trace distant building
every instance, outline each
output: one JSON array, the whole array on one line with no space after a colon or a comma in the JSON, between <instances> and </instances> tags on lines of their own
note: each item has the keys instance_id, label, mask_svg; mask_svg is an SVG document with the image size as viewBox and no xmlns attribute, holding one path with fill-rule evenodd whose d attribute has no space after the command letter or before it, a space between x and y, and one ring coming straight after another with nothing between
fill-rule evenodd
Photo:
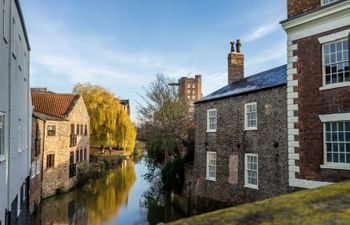
<instances>
[{"instance_id":1,"label":"distant building","mask_svg":"<svg viewBox=\"0 0 350 225\"><path fill-rule=\"evenodd\" d=\"M130 115L130 104L128 99L126 100L120 100L120 103L125 111L129 114L127 115Z\"/></svg>"},{"instance_id":2,"label":"distant building","mask_svg":"<svg viewBox=\"0 0 350 225\"><path fill-rule=\"evenodd\" d=\"M287 93L287 69L285 65L244 78L244 56L240 51L239 41L236 50L233 46L228 56L228 85L196 102L195 107L195 151L194 162L191 180L187 180L192 187L192 193L196 198L195 202L208 201L235 204L255 201L289 192L288 182L287 119ZM198 204L198 206L208 204Z\"/></svg>"},{"instance_id":3,"label":"distant building","mask_svg":"<svg viewBox=\"0 0 350 225\"><path fill-rule=\"evenodd\" d=\"M306 1L294 0L288 0L288 19L281 22L288 36L288 140L289 162L289 184L294 187L311 188L350 179L350 82L349 67L350 25L350 0L310 0Z\"/></svg>"},{"instance_id":4,"label":"distant building","mask_svg":"<svg viewBox=\"0 0 350 225\"><path fill-rule=\"evenodd\" d=\"M28 216L29 182L30 159L31 131L31 101L29 85L29 60L30 48L19 0L8 0L6 1L0 1L0 7L2 11L0 18L0 29L1 33L0 46L0 224L4 225L17 224L28 224Z\"/></svg>"},{"instance_id":5,"label":"distant building","mask_svg":"<svg viewBox=\"0 0 350 225\"><path fill-rule=\"evenodd\" d=\"M34 158L41 154L42 164L41 170L42 182L42 191L41 196L44 198L55 194L60 191L66 191L72 188L76 184L77 167L80 163L89 161L89 155L90 147L89 143L90 119L83 99L80 95L68 94L59 94L47 92L32 92L33 112L34 121L33 124L33 138L34 142L33 151L37 153L32 156L32 182L35 183L35 176L40 172L33 173L38 170L38 163L33 163L41 158Z\"/></svg>"},{"instance_id":6,"label":"distant building","mask_svg":"<svg viewBox=\"0 0 350 225\"><path fill-rule=\"evenodd\" d=\"M176 84L170 84L172 85L176 85L178 86L179 94L183 99L191 104L200 99L203 97L202 92L202 76L200 75L196 75L195 78L183 77L180 78Z\"/></svg>"}]
</instances>

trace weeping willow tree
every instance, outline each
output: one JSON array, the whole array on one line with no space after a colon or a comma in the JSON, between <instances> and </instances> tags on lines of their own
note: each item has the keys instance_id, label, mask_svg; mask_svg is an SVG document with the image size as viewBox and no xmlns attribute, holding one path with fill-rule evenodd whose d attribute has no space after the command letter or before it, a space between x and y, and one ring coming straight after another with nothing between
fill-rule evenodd
<instances>
[{"instance_id":1,"label":"weeping willow tree","mask_svg":"<svg viewBox=\"0 0 350 225\"><path fill-rule=\"evenodd\" d=\"M114 95L106 89L100 86L88 84L78 84L73 88L73 93L82 95L89 113L91 134L90 140L93 145L102 146L100 147L115 145L122 147L125 151L133 151L135 146L136 138L136 130L127 112L122 107L118 99L114 97Z\"/></svg>"}]
</instances>

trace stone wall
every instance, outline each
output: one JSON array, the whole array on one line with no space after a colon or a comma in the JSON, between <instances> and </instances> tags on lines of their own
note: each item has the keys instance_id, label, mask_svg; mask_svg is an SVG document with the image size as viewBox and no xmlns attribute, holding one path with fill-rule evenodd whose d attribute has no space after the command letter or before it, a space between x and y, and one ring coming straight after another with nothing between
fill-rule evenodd
<instances>
[{"instance_id":1,"label":"stone wall","mask_svg":"<svg viewBox=\"0 0 350 225\"><path fill-rule=\"evenodd\" d=\"M87 161L89 161L89 154L90 150L89 137L90 123L89 116L82 98L79 99L67 118L67 121L47 121L45 131L44 149L45 149L43 160L43 171L42 194L44 198L55 194L58 190L63 191L67 191L75 185L76 181L76 176L69 179L70 152L74 152L75 163L80 160L76 160L76 151L83 149L87 149ZM77 145L73 147L70 147L71 124L75 124L75 133L76 131L76 125L88 125L88 136L80 135L77 136ZM47 155L55 153L55 164L53 168L47 168ZM47 125L56 125L56 136L47 136ZM82 162L78 162L77 166L81 163Z\"/></svg>"},{"instance_id":2,"label":"stone wall","mask_svg":"<svg viewBox=\"0 0 350 225\"><path fill-rule=\"evenodd\" d=\"M298 58L298 62L294 63L294 67L298 73L292 78L298 82L298 86L294 87L294 92L298 92L298 98L294 100L294 104L298 104L298 110L294 112L294 116L298 116L299 120L294 127L299 130L299 135L295 135L295 141L299 141L299 147L295 149L295 153L300 154L300 160L295 161L295 165L300 168L300 172L296 174L296 178L310 180L320 181L337 182L350 179L350 171L346 170L333 170L320 168L324 161L323 126L320 120L319 115L346 113L350 112L350 87L345 87L326 90L319 90L322 85L322 46L317 38L344 30L350 29L350 26L341 28L316 35L293 41L293 45L297 46L296 50L292 53Z\"/></svg>"},{"instance_id":3,"label":"stone wall","mask_svg":"<svg viewBox=\"0 0 350 225\"><path fill-rule=\"evenodd\" d=\"M252 93L204 103L196 105L196 137L195 156L193 172L193 187L192 194L198 198L206 198L227 203L236 204L253 201L279 195L291 191L288 187L288 161L287 138L287 106L286 87L284 86ZM259 166L258 173L259 190L252 189L244 187L244 153L257 153ZM244 131L244 105L251 102L257 102L258 116L258 130ZM213 151L217 153L216 181L210 181L206 180L206 151ZM217 132L213 133L207 133L207 109L217 109L218 121ZM278 141L278 147L273 145Z\"/></svg>"}]
</instances>

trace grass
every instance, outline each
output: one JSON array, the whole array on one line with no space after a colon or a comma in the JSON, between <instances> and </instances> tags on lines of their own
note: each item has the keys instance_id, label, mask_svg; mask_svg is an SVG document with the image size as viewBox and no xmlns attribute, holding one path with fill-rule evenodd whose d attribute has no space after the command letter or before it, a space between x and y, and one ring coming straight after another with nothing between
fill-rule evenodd
<instances>
[{"instance_id":1,"label":"grass","mask_svg":"<svg viewBox=\"0 0 350 225\"><path fill-rule=\"evenodd\" d=\"M172 225L192 225L197 224L210 225L214 224L221 225L227 224L234 225L317 225L350 225L350 182L340 183L323 187L316 189L303 191L257 202L217 211L173 222Z\"/></svg>"}]
</instances>

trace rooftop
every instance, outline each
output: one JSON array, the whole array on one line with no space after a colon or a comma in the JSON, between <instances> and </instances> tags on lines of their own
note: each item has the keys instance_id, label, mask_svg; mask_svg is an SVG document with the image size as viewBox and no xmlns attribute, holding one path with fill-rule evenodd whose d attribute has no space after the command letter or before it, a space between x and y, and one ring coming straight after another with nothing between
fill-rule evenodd
<instances>
[{"instance_id":1,"label":"rooftop","mask_svg":"<svg viewBox=\"0 0 350 225\"><path fill-rule=\"evenodd\" d=\"M247 77L244 79L226 86L201 99L194 104L197 104L215 100L234 96L258 91L265 89L286 85L287 83L287 66L283 65L273 69L263 72Z\"/></svg>"},{"instance_id":2,"label":"rooftop","mask_svg":"<svg viewBox=\"0 0 350 225\"><path fill-rule=\"evenodd\" d=\"M69 94L60 94L48 92L35 92L35 91L31 93L32 97L33 111L55 117L62 118L66 117L72 109L76 103L80 96L79 95Z\"/></svg>"},{"instance_id":3,"label":"rooftop","mask_svg":"<svg viewBox=\"0 0 350 225\"><path fill-rule=\"evenodd\" d=\"M173 222L172 225L190 225L194 224L203 225L222 225L226 224L235 225L241 225L245 224L252 225L264 224L273 225L281 225L285 224L292 225L307 225L350 224L350 181L347 182L326 186L316 189L303 191L277 197L254 203L242 205L240 206L217 211Z\"/></svg>"}]
</instances>

